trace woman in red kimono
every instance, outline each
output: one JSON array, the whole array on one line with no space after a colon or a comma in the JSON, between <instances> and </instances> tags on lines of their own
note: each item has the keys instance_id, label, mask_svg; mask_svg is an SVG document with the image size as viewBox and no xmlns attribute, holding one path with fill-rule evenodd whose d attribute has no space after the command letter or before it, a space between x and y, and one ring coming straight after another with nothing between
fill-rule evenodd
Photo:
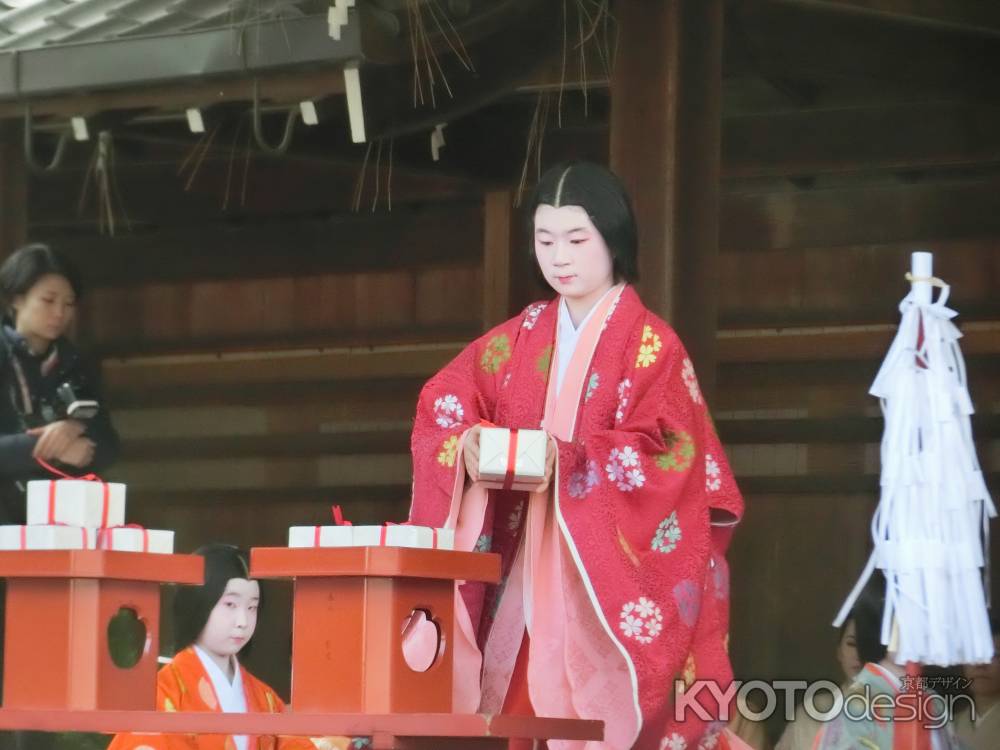
<instances>
[{"instance_id":1,"label":"woman in red kimono","mask_svg":"<svg viewBox=\"0 0 1000 750\"><path fill-rule=\"evenodd\" d=\"M205 583L201 586L187 586L179 589L174 601L176 642L185 646L158 672L156 710L170 712L185 711L245 713L250 712L275 713L284 711L285 705L273 690L242 667L236 657L249 643L255 631L260 595L259 583L250 578L246 552L230 545L210 544L196 551L205 558ZM177 735L135 734L117 734L107 750L351 750L360 746L347 737L297 738L182 734Z\"/></svg>"},{"instance_id":2,"label":"woman in red kimono","mask_svg":"<svg viewBox=\"0 0 1000 750\"><path fill-rule=\"evenodd\" d=\"M579 163L553 168L542 177L531 205L534 252L541 273L559 296L534 304L474 342L425 385L420 398L412 439L415 478L411 520L414 524L455 526L458 549L492 550L503 557L500 585L463 584L457 597L456 711L505 712L604 720L605 748L667 750L726 747L719 707L698 697L705 708L674 716L678 695L696 680L715 680L724 691L733 678L728 657L728 568L723 554L744 507L702 397L689 357L671 327L644 307L629 282L635 279L637 238L630 202L617 177L598 165ZM484 421L510 428L546 430L550 436L546 479L534 493L486 490L477 481L479 426ZM580 743L549 742L563 749Z\"/></svg>"}]
</instances>

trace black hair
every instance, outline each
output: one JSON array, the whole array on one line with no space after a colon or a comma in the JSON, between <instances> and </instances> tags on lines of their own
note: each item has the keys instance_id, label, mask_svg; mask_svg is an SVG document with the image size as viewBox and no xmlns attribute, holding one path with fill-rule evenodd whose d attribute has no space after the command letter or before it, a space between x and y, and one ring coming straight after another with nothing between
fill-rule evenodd
<instances>
[{"instance_id":1,"label":"black hair","mask_svg":"<svg viewBox=\"0 0 1000 750\"><path fill-rule=\"evenodd\" d=\"M537 207L544 204L559 207L573 205L585 210L607 245L612 257L615 282L626 281L633 284L638 278L637 256L638 248L637 228L630 199L619 178L607 168L591 162L576 161L557 165L543 174L528 205L527 221L530 240L529 246L534 259L534 215Z\"/></svg>"},{"instance_id":2,"label":"black hair","mask_svg":"<svg viewBox=\"0 0 1000 750\"><path fill-rule=\"evenodd\" d=\"M851 612L850 618L854 620L857 652L862 663L877 663L883 660L887 653L887 647L881 641L881 636L886 587L884 575L880 571L876 571L861 593Z\"/></svg>"},{"instance_id":3,"label":"black hair","mask_svg":"<svg viewBox=\"0 0 1000 750\"><path fill-rule=\"evenodd\" d=\"M78 300L82 295L83 290L80 274L74 264L61 254L44 244L34 243L20 248L8 257L0 267L0 301L5 319L12 323L14 318L13 303L18 296L25 294L45 275L57 275L66 279Z\"/></svg>"},{"instance_id":4,"label":"black hair","mask_svg":"<svg viewBox=\"0 0 1000 750\"><path fill-rule=\"evenodd\" d=\"M223 595L229 580L235 578L250 579L248 555L244 550L229 544L213 543L199 548L193 553L204 557L204 584L200 586L183 586L178 588L174 600L174 630L176 650L180 650L194 643L204 629L212 611Z\"/></svg>"}]
</instances>

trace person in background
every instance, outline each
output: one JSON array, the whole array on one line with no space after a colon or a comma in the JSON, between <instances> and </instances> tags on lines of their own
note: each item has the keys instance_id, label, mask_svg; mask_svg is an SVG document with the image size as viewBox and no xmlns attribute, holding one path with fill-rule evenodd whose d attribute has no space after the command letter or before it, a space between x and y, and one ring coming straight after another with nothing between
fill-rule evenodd
<instances>
[{"instance_id":1,"label":"person in background","mask_svg":"<svg viewBox=\"0 0 1000 750\"><path fill-rule=\"evenodd\" d=\"M169 712L184 711L239 713L281 713L286 706L273 689L252 675L240 663L236 656L250 644L255 631L261 599L259 582L250 578L248 557L245 551L231 545L214 543L195 551L205 559L204 585L180 587L174 601L176 643L181 647L171 661L160 669L157 679L156 710ZM345 737L299 738L235 735L159 735L126 733L115 736L107 750L348 750L352 739Z\"/></svg>"},{"instance_id":2,"label":"person in background","mask_svg":"<svg viewBox=\"0 0 1000 750\"><path fill-rule=\"evenodd\" d=\"M881 635L883 614L885 603L885 580L880 572L874 575L857 601L850 616L854 620L858 655L864 664L845 693L845 700L851 700L852 695L862 696L868 708L862 717L857 706L851 708L852 718L843 712L821 726L814 744L815 750L893 750L894 731L896 724L893 720L895 701L904 689L905 668L895 663L895 655L882 642ZM927 716L925 726L929 727L932 750L957 750L960 746L950 722L932 730L929 725L934 717ZM924 704L929 711L940 712L944 706L943 700Z\"/></svg>"},{"instance_id":3,"label":"person in background","mask_svg":"<svg viewBox=\"0 0 1000 750\"><path fill-rule=\"evenodd\" d=\"M781 737L775 746L775 750L811 750L816 736L822 726L821 722L808 715L801 704L797 708L795 717L786 727ZM854 618L850 617L840 629L836 655L841 672L842 690L846 690L863 667L858 651ZM822 712L828 711L832 704L832 697L825 691L817 694L817 703L825 697L831 700L817 706L818 710Z\"/></svg>"},{"instance_id":4,"label":"person in background","mask_svg":"<svg viewBox=\"0 0 1000 750\"><path fill-rule=\"evenodd\" d=\"M97 372L65 335L73 322L82 291L79 273L66 258L45 245L32 244L15 251L0 267L0 304L3 310L0 325L0 524L22 524L25 513L24 486L28 480L53 476L40 464L40 460L70 474L105 470L119 455L119 440L100 388Z\"/></svg>"}]
</instances>

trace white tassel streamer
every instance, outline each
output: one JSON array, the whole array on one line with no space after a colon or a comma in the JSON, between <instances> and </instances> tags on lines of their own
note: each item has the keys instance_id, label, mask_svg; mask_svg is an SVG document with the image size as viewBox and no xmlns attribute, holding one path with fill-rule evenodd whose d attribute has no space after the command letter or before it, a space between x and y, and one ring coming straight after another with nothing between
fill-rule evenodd
<instances>
[{"instance_id":1,"label":"white tassel streamer","mask_svg":"<svg viewBox=\"0 0 1000 750\"><path fill-rule=\"evenodd\" d=\"M895 659L898 664L913 662L943 666L990 662L994 653L983 582L984 544L988 553L988 519L997 516L977 460L969 416L974 412L967 388L965 366L958 342L962 334L951 321L957 314L945 306L950 287L930 277L930 254L915 254L914 271L922 261L927 273L913 276L914 288L899 305L903 320L870 391L881 403L885 424L881 448L881 496L871 524L874 550L863 573L838 615L834 625L842 624L876 567L884 572L887 585L881 642L889 645L894 620L898 628ZM930 282L942 288L937 301L930 301Z\"/></svg>"}]
</instances>

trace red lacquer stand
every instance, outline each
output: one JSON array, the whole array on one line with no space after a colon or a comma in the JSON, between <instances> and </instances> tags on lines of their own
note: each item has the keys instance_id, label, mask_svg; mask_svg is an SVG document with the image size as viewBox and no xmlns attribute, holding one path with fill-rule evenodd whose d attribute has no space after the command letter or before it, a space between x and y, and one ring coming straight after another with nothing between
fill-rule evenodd
<instances>
[{"instance_id":1,"label":"red lacquer stand","mask_svg":"<svg viewBox=\"0 0 1000 750\"><path fill-rule=\"evenodd\" d=\"M500 560L496 555L421 549L356 547L348 548L258 548L251 551L251 574L257 578L294 578L292 709L282 714L171 713L148 710L108 710L110 702L123 701L125 681L105 697L103 681L119 677L106 655L106 617L126 605L142 612L150 626L151 639L143 656L143 671L128 670L129 690L149 699L114 708L149 709L155 689L158 586L162 581L201 582L201 558L110 552L56 552L0 553L0 576L8 577L7 653L31 652L31 679L53 668L55 690L44 694L45 705L24 695L0 709L0 729L188 734L372 737L373 750L503 750L512 739L601 741L603 722L526 716L459 714L451 713L455 581L498 581ZM440 634L440 645L425 672L412 669L402 653L403 627L414 611L424 612ZM28 675L27 659L5 675L5 690ZM53 705L56 698L79 693L88 700ZM51 665L38 662L38 648L51 648ZM88 611L80 628L66 611ZM51 616L58 625L49 631L39 625ZM32 597L50 609L36 610ZM73 657L82 660L79 675Z\"/></svg>"},{"instance_id":2,"label":"red lacquer stand","mask_svg":"<svg viewBox=\"0 0 1000 750\"><path fill-rule=\"evenodd\" d=\"M320 712L409 713L449 713L452 709L452 691L455 582L459 580L498 582L501 563L497 555L439 550L390 547L346 547L338 548L256 548L251 551L251 575L260 578L294 578L294 603L291 700L296 711ZM440 637L436 658L426 671L417 671L408 664L403 653L403 628L414 612L420 612L435 625Z\"/></svg>"},{"instance_id":3,"label":"red lacquer stand","mask_svg":"<svg viewBox=\"0 0 1000 750\"><path fill-rule=\"evenodd\" d=\"M3 704L5 709L105 709L154 710L159 648L160 586L165 582L201 584L204 560L196 556L89 550L28 550L24 551L0 551L0 577L6 578L5 638L3 676ZM115 664L109 651L108 623L122 609L131 610L145 627L146 638L137 661L126 669Z\"/></svg>"}]
</instances>

